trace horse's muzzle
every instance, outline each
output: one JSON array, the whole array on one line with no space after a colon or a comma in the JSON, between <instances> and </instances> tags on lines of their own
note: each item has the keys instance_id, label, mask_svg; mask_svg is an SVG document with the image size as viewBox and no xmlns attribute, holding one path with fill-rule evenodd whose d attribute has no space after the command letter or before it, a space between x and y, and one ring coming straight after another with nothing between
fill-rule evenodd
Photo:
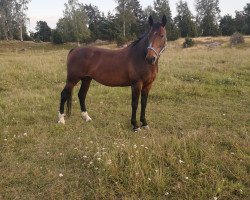
<instances>
[{"instance_id":1,"label":"horse's muzzle","mask_svg":"<svg viewBox=\"0 0 250 200\"><path fill-rule=\"evenodd\" d=\"M147 63L153 65L154 65L156 61L156 57L152 56L147 56L146 59Z\"/></svg>"}]
</instances>

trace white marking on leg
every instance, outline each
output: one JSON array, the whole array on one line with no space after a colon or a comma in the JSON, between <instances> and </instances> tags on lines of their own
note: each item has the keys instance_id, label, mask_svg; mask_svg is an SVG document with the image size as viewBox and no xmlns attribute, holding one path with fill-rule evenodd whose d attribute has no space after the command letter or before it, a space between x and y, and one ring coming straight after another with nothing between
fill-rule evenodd
<instances>
[{"instance_id":1,"label":"white marking on leg","mask_svg":"<svg viewBox=\"0 0 250 200\"><path fill-rule=\"evenodd\" d=\"M92 120L89 116L87 112L82 112L81 115L83 119L87 122L91 121Z\"/></svg>"},{"instance_id":2,"label":"white marking on leg","mask_svg":"<svg viewBox=\"0 0 250 200\"><path fill-rule=\"evenodd\" d=\"M65 119L64 118L65 114L61 114L59 111L58 117L59 121L58 119L58 123L65 124Z\"/></svg>"},{"instance_id":3,"label":"white marking on leg","mask_svg":"<svg viewBox=\"0 0 250 200\"><path fill-rule=\"evenodd\" d=\"M142 126L142 129L149 130L149 126L147 124L146 126Z\"/></svg>"}]
</instances>

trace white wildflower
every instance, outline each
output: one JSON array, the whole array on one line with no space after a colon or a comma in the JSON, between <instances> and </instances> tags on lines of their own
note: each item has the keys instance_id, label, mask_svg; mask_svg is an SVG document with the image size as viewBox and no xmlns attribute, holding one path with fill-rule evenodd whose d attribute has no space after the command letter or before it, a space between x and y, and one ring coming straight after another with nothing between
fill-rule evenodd
<instances>
[{"instance_id":1,"label":"white wildflower","mask_svg":"<svg viewBox=\"0 0 250 200\"><path fill-rule=\"evenodd\" d=\"M188 178L190 177L185 177L186 180L190 179Z\"/></svg>"},{"instance_id":2,"label":"white wildflower","mask_svg":"<svg viewBox=\"0 0 250 200\"><path fill-rule=\"evenodd\" d=\"M102 159L99 157L96 159L99 161Z\"/></svg>"},{"instance_id":3,"label":"white wildflower","mask_svg":"<svg viewBox=\"0 0 250 200\"><path fill-rule=\"evenodd\" d=\"M22 134L25 136L27 136L27 133Z\"/></svg>"},{"instance_id":4,"label":"white wildflower","mask_svg":"<svg viewBox=\"0 0 250 200\"><path fill-rule=\"evenodd\" d=\"M61 173L60 172L59 177L63 177L63 174Z\"/></svg>"},{"instance_id":5,"label":"white wildflower","mask_svg":"<svg viewBox=\"0 0 250 200\"><path fill-rule=\"evenodd\" d=\"M135 144L132 146L135 148L137 148L137 145Z\"/></svg>"},{"instance_id":6,"label":"white wildflower","mask_svg":"<svg viewBox=\"0 0 250 200\"><path fill-rule=\"evenodd\" d=\"M179 162L180 164L185 162L180 159Z\"/></svg>"},{"instance_id":7,"label":"white wildflower","mask_svg":"<svg viewBox=\"0 0 250 200\"><path fill-rule=\"evenodd\" d=\"M151 181L151 178L148 178L149 181Z\"/></svg>"},{"instance_id":8,"label":"white wildflower","mask_svg":"<svg viewBox=\"0 0 250 200\"><path fill-rule=\"evenodd\" d=\"M87 158L86 154L85 156L84 154L83 158Z\"/></svg>"},{"instance_id":9,"label":"white wildflower","mask_svg":"<svg viewBox=\"0 0 250 200\"><path fill-rule=\"evenodd\" d=\"M168 196L169 194L169 192L167 192L166 191L165 196Z\"/></svg>"},{"instance_id":10,"label":"white wildflower","mask_svg":"<svg viewBox=\"0 0 250 200\"><path fill-rule=\"evenodd\" d=\"M113 162L109 159L106 163L108 164L106 165L111 165L112 163Z\"/></svg>"},{"instance_id":11,"label":"white wildflower","mask_svg":"<svg viewBox=\"0 0 250 200\"><path fill-rule=\"evenodd\" d=\"M6 137L4 140L5 141L7 141Z\"/></svg>"}]
</instances>

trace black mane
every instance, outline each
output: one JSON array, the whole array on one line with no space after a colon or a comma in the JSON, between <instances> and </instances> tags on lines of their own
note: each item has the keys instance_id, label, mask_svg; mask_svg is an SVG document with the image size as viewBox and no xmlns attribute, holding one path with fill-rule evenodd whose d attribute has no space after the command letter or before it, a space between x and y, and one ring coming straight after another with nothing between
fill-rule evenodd
<instances>
[{"instance_id":1,"label":"black mane","mask_svg":"<svg viewBox=\"0 0 250 200\"><path fill-rule=\"evenodd\" d=\"M147 34L148 33L145 33L136 40L132 42L129 46L132 46L133 47L137 45Z\"/></svg>"}]
</instances>

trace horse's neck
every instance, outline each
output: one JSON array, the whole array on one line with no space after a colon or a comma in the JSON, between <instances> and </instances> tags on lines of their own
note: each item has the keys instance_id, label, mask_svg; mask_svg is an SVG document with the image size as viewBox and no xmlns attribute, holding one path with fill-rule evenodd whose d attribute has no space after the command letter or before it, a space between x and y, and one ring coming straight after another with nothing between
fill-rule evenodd
<instances>
[{"instance_id":1,"label":"horse's neck","mask_svg":"<svg viewBox=\"0 0 250 200\"><path fill-rule=\"evenodd\" d=\"M146 54L148 45L147 38L148 37L145 37L141 39L137 44L129 46L130 49L134 56L135 54L138 59L138 57L144 59L145 59Z\"/></svg>"}]
</instances>

